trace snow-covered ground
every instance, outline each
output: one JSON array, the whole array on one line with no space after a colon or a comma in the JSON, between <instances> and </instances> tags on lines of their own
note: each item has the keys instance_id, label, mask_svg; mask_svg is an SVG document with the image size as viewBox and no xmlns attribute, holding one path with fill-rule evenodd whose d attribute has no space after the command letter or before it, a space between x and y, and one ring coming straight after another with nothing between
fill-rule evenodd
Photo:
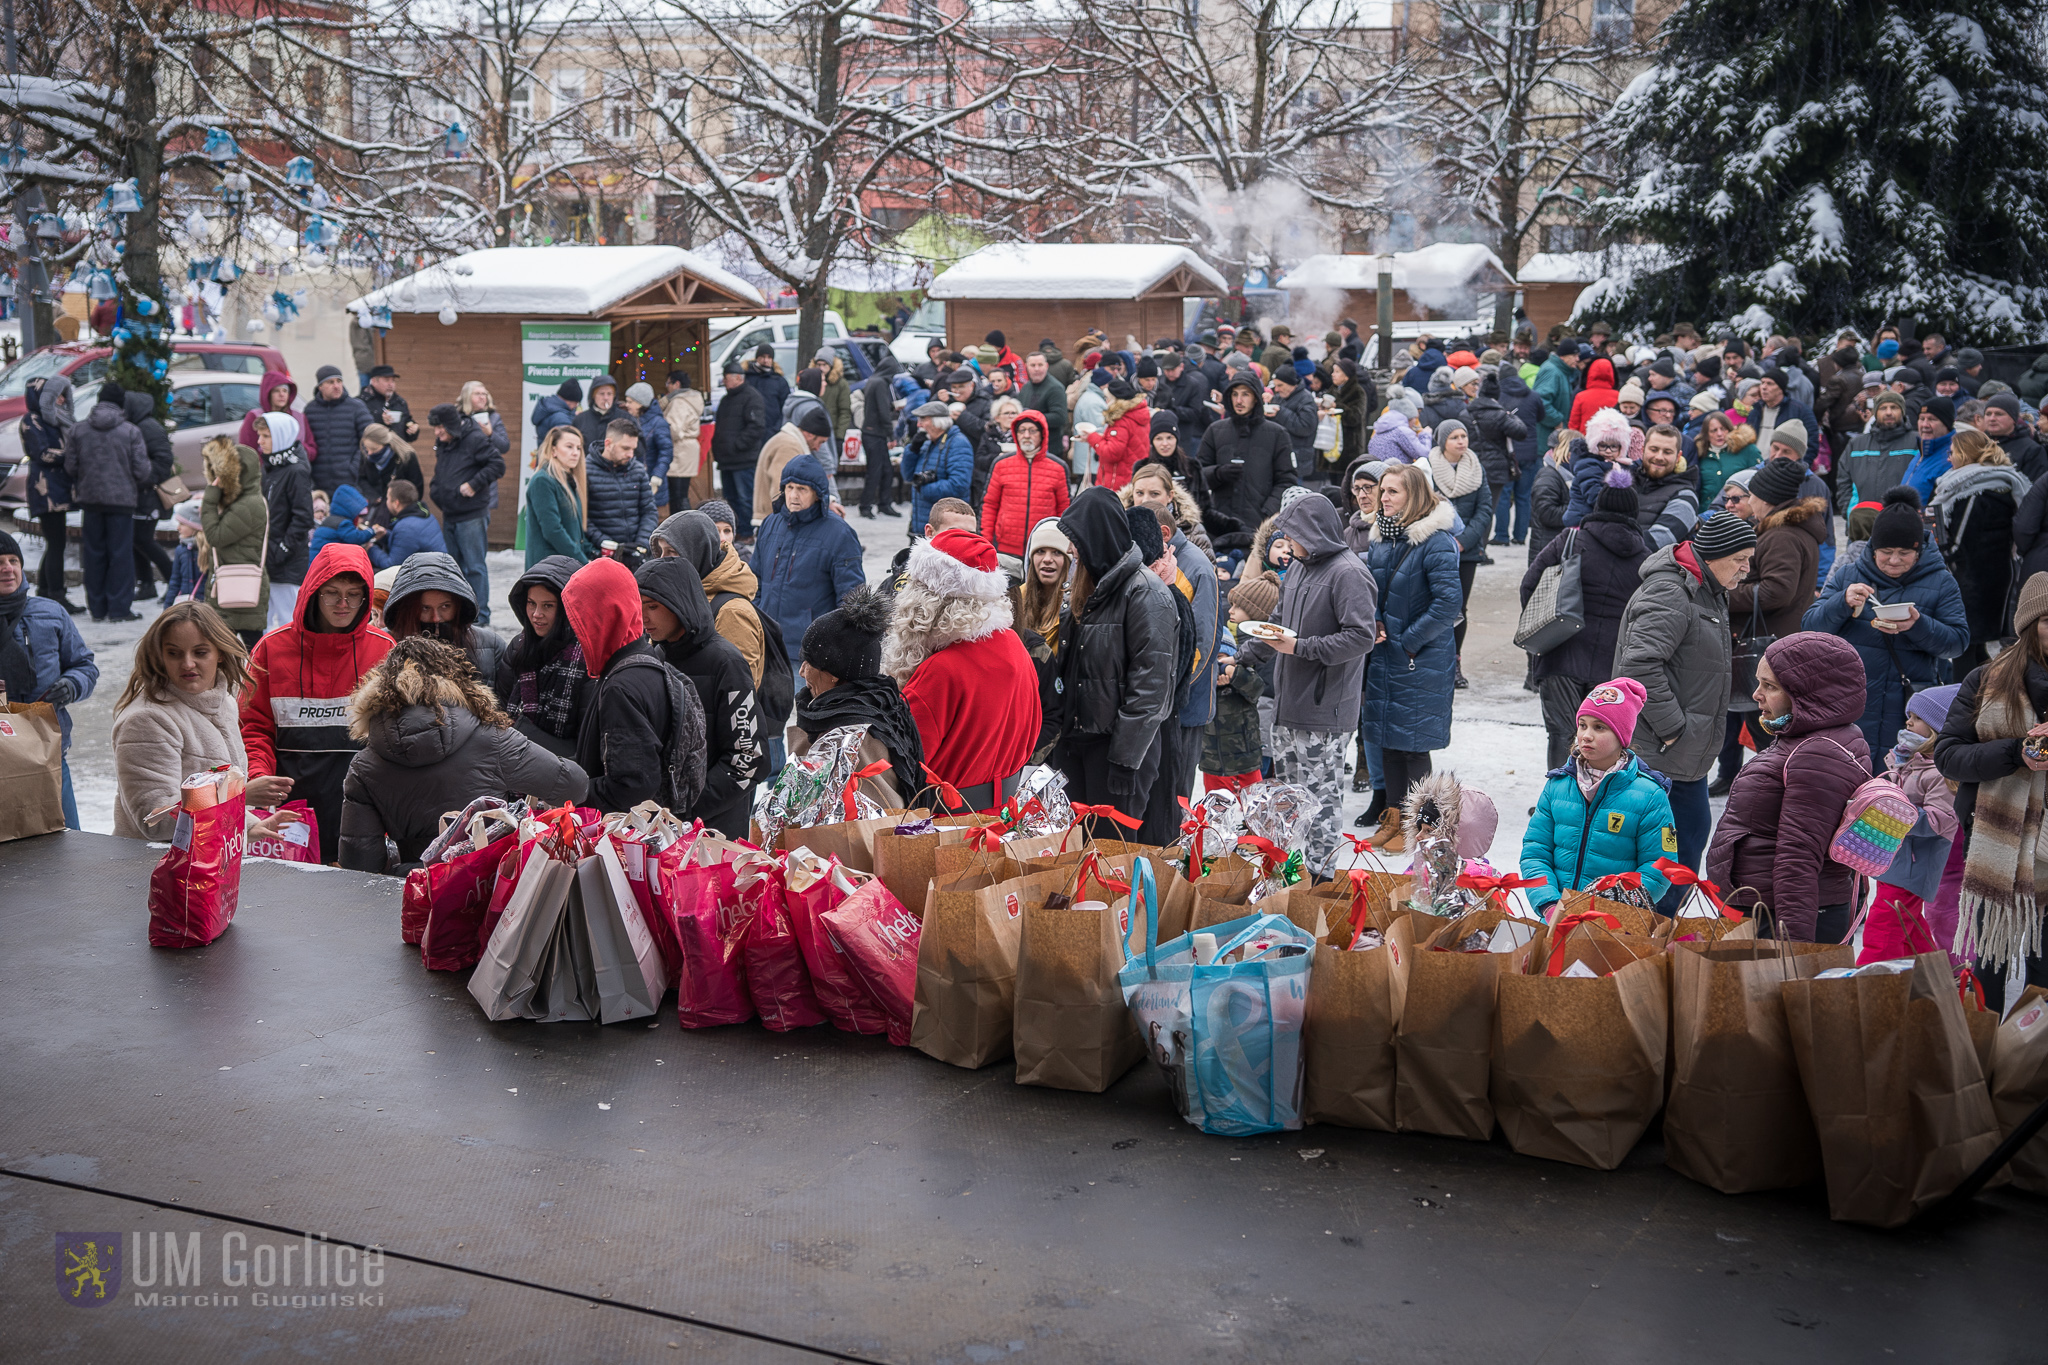
<instances>
[{"instance_id":1,"label":"snow-covered ground","mask_svg":"<svg viewBox=\"0 0 2048 1365\"><path fill-rule=\"evenodd\" d=\"M1499 563L1479 569L1464 666L1474 686L1456 695L1451 745L1436 755L1436 768L1458 772L1461 779L1488 792L1499 810L1500 828L1492 851L1497 865L1512 866L1543 776L1545 743L1537 697L1522 690L1523 657L1510 643L1517 614L1517 589L1526 561L1525 549L1496 549ZM70 759L83 827L91 831L112 832L115 779L109 736L114 704L127 680L136 642L158 609L154 601L135 606L145 620L124 624L94 624L86 617L74 618L100 666L100 681L92 697L73 707L74 741ZM868 580L880 583L894 554L908 541L908 511L893 521L860 519L855 511L850 522L863 541ZM492 552L489 563L499 627L509 624L503 604L514 580L523 572L523 555L511 550ZM1346 789L1346 821L1364 810L1369 798Z\"/></svg>"}]
</instances>

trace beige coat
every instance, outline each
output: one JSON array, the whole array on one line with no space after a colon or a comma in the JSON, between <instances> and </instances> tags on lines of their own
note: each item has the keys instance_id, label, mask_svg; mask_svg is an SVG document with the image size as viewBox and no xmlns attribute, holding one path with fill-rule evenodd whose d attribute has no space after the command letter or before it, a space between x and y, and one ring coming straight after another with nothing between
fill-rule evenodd
<instances>
[{"instance_id":1,"label":"beige coat","mask_svg":"<svg viewBox=\"0 0 2048 1365\"><path fill-rule=\"evenodd\" d=\"M790 461L798 456L810 453L810 449L801 431L793 423L786 423L765 442L758 457L753 497L754 519L757 525L772 511L775 499L779 496L781 471Z\"/></svg>"},{"instance_id":2,"label":"beige coat","mask_svg":"<svg viewBox=\"0 0 2048 1365\"><path fill-rule=\"evenodd\" d=\"M665 395L660 401L661 410L668 423L674 446L669 478L693 478L698 471L700 462L699 439L705 396L702 391L692 388Z\"/></svg>"},{"instance_id":3,"label":"beige coat","mask_svg":"<svg viewBox=\"0 0 2048 1365\"><path fill-rule=\"evenodd\" d=\"M169 839L176 821L176 809L151 822L149 812L179 805L183 778L225 762L247 771L247 758L240 730L236 699L223 682L196 697L173 688L165 700L141 696L117 715L111 728L118 783L113 825L117 836L158 841Z\"/></svg>"}]
</instances>

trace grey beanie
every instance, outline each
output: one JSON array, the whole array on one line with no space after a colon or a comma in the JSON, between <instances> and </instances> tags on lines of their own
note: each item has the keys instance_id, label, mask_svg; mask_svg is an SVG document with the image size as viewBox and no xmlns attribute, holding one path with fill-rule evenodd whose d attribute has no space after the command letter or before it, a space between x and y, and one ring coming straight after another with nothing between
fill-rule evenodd
<instances>
[{"instance_id":1,"label":"grey beanie","mask_svg":"<svg viewBox=\"0 0 2048 1365\"><path fill-rule=\"evenodd\" d=\"M627 389L625 395L627 399L644 407L652 407L654 402L654 393L651 385L645 382L636 382Z\"/></svg>"}]
</instances>

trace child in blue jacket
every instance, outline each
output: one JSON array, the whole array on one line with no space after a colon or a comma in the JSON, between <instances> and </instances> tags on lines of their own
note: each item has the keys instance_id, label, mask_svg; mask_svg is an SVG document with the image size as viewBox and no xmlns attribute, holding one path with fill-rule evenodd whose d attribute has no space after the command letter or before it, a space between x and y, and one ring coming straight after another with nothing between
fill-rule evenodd
<instances>
[{"instance_id":1,"label":"child in blue jacket","mask_svg":"<svg viewBox=\"0 0 2048 1365\"><path fill-rule=\"evenodd\" d=\"M1642 764L1628 747L1647 696L1644 687L1633 679L1621 678L1597 685L1578 707L1574 750L1563 766L1550 772L1525 835L1519 867L1522 876L1546 878L1546 885L1528 890L1532 907L1544 911L1567 890L1585 889L1609 874L1639 872L1646 903L1654 904L1667 889L1667 880L1653 868L1658 858L1676 858L1677 842L1666 777Z\"/></svg>"},{"instance_id":2,"label":"child in blue jacket","mask_svg":"<svg viewBox=\"0 0 2048 1365\"><path fill-rule=\"evenodd\" d=\"M366 496L354 485L342 485L331 494L329 514L315 525L310 538L310 553L316 556L327 544L340 543L367 545L371 543L374 533L368 524L369 505Z\"/></svg>"}]
</instances>

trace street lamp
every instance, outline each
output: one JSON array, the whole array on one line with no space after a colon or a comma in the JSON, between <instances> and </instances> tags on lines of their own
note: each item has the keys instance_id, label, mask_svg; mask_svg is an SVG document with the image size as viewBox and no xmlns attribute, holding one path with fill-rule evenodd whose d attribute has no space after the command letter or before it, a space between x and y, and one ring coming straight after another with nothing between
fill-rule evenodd
<instances>
[{"instance_id":1,"label":"street lamp","mask_svg":"<svg viewBox=\"0 0 2048 1365\"><path fill-rule=\"evenodd\" d=\"M1392 372L1393 320L1393 276L1394 262L1392 253L1382 252L1376 258L1376 292L1378 343L1376 356L1378 367Z\"/></svg>"}]
</instances>

